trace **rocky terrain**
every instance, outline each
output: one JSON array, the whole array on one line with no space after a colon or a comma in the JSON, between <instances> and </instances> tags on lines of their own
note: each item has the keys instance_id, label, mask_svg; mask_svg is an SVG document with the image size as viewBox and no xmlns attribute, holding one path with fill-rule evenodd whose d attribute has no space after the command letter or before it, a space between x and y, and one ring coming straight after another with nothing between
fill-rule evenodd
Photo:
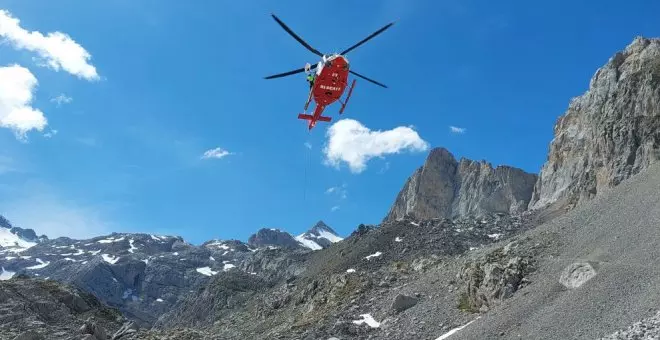
<instances>
[{"instance_id":1,"label":"rocky terrain","mask_svg":"<svg viewBox=\"0 0 660 340\"><path fill-rule=\"evenodd\" d=\"M216 277L199 293L192 295L160 320L156 330L140 334L140 338L148 339L153 333L166 334L168 327L183 329L190 327L211 339L331 339L424 339L437 337L439 332L461 325L470 314L458 308L461 294L460 283L456 276L462 264L462 256L509 238L533 226L533 215L515 216L491 214L482 218L440 219L421 221L406 219L378 226L361 226L349 237L324 250L305 253L297 263L303 270L286 276L279 280L270 281L236 272Z\"/></svg>"},{"instance_id":2,"label":"rocky terrain","mask_svg":"<svg viewBox=\"0 0 660 340\"><path fill-rule=\"evenodd\" d=\"M321 222L297 237L278 229L262 228L246 241L212 240L195 247L178 237L141 234L114 234L87 240L49 239L0 219L0 336L34 339L27 331L40 327L42 333L65 339L294 339L298 340L393 339L657 339L659 334L660 284L660 170L658 106L660 95L660 40L638 38L595 73L587 92L572 101L566 113L558 120L547 161L538 176L511 167L455 158L446 148L432 149L424 164L407 181L381 225L360 225L345 239Z\"/></svg>"},{"instance_id":3,"label":"rocky terrain","mask_svg":"<svg viewBox=\"0 0 660 340\"><path fill-rule=\"evenodd\" d=\"M499 166L495 168L485 161L477 162L466 159L457 160L449 151L443 148L436 148L431 151L424 164L407 180L386 217L384 221L390 221L409 216L419 219L442 218L450 218L496 212L509 213L520 213L526 210L531 198L536 180L536 175L526 173L522 170L506 166Z\"/></svg>"},{"instance_id":4,"label":"rocky terrain","mask_svg":"<svg viewBox=\"0 0 660 340\"><path fill-rule=\"evenodd\" d=\"M16 228L3 218L3 225L0 229L0 280L6 280L20 274L71 284L93 294L108 305L117 308L139 325L150 327L162 315L173 307L185 295L195 291L216 274L238 271L267 279L279 278L284 273L297 271L289 259L312 250L284 232L277 232L293 240L296 251L286 251L281 257L277 249L285 244L275 242L250 245L237 240L210 240L199 246L191 245L179 237L142 234L114 234L85 240L76 240L68 238L60 238L49 240L45 237L25 239L35 234L33 230ZM324 223L320 222L304 235L313 235L322 229L326 234L313 239L325 245L342 240L328 228L321 229ZM321 248L316 242L313 249Z\"/></svg>"},{"instance_id":5,"label":"rocky terrain","mask_svg":"<svg viewBox=\"0 0 660 340\"><path fill-rule=\"evenodd\" d=\"M32 340L51 339L73 339L88 340L123 339L134 332L135 327L117 310L106 307L92 295L81 290L58 283L52 280L31 279L23 276L19 276L11 280L0 281L0 339Z\"/></svg>"},{"instance_id":6,"label":"rocky terrain","mask_svg":"<svg viewBox=\"0 0 660 340\"><path fill-rule=\"evenodd\" d=\"M558 119L554 129L554 138L551 143L547 161L542 169L529 208L537 209L556 202L564 206L571 207L615 186L660 159L660 133L660 40L638 37L622 51L616 53L592 78L587 92L571 101L566 113Z\"/></svg>"}]
</instances>

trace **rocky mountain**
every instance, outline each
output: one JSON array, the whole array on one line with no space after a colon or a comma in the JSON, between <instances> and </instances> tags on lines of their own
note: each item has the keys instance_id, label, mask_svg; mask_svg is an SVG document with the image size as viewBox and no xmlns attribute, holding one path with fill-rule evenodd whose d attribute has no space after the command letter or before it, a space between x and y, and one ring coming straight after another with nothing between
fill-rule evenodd
<instances>
[{"instance_id":1,"label":"rocky mountain","mask_svg":"<svg viewBox=\"0 0 660 340\"><path fill-rule=\"evenodd\" d=\"M334 243L341 241L343 238L339 237L335 231L330 227L322 221L318 221L311 229L306 232L295 237L296 240L308 248L315 250L327 248Z\"/></svg>"},{"instance_id":2,"label":"rocky mountain","mask_svg":"<svg viewBox=\"0 0 660 340\"><path fill-rule=\"evenodd\" d=\"M48 239L45 235L37 236L33 229L24 229L19 227L15 227L4 217L0 214L0 249L10 250L13 252L19 252L32 246Z\"/></svg>"},{"instance_id":3,"label":"rocky mountain","mask_svg":"<svg viewBox=\"0 0 660 340\"><path fill-rule=\"evenodd\" d=\"M532 196L536 175L527 173L519 169L507 166L499 166L495 168L490 164L484 161L476 162L464 158L459 161L447 150L443 148L434 148L429 154L424 164L407 180L386 217L384 221L391 221L408 216L420 219L445 218L494 213L519 213L526 210Z\"/></svg>"},{"instance_id":4,"label":"rocky mountain","mask_svg":"<svg viewBox=\"0 0 660 340\"><path fill-rule=\"evenodd\" d=\"M117 233L85 240L78 240L62 237L50 240L44 237L27 240L11 231L18 229L3 221L9 228L0 228L0 280L7 280L20 274L71 284L93 294L109 306L116 308L142 326L150 326L174 306L186 295L205 285L215 275L236 271L267 280L276 280L288 275L295 275L299 270L294 264L298 258L313 249L320 249L320 244L327 246L326 242L335 242L341 239L330 227L320 222L303 235L309 238L304 245L284 231L265 229L258 232L251 238L251 244L235 240L210 240L199 246L190 245L180 237L143 234Z\"/></svg>"},{"instance_id":5,"label":"rocky mountain","mask_svg":"<svg viewBox=\"0 0 660 340\"><path fill-rule=\"evenodd\" d=\"M135 328L118 310L109 308L103 304L92 295L81 290L50 280L31 279L21 276L12 280L0 282L0 338L5 339L34 340L57 339L115 340L124 339L129 335L135 332Z\"/></svg>"},{"instance_id":6,"label":"rocky mountain","mask_svg":"<svg viewBox=\"0 0 660 340\"><path fill-rule=\"evenodd\" d=\"M236 271L214 277L199 293L190 295L170 312L161 318L153 332L159 336L178 333L182 329L199 332L203 338L232 339L432 339L465 322L467 316L455 306L460 294L459 285L455 278L460 268L460 256L511 238L533 225L533 216L511 216L503 215L487 215L482 218L442 219L419 221L408 218L376 226L360 226L351 236L325 249L303 253L288 264L299 269L274 281ZM284 248L267 250L284 253L291 251ZM147 334L139 335L138 339L147 339Z\"/></svg>"},{"instance_id":7,"label":"rocky mountain","mask_svg":"<svg viewBox=\"0 0 660 340\"><path fill-rule=\"evenodd\" d=\"M333 229L322 221L319 221L308 231L295 237L288 233L278 229L270 228L262 228L254 234L249 237L248 244L254 247L274 247L297 248L307 248L313 250L317 250L329 247L331 245L342 240Z\"/></svg>"},{"instance_id":8,"label":"rocky mountain","mask_svg":"<svg viewBox=\"0 0 660 340\"><path fill-rule=\"evenodd\" d=\"M655 339L659 333L660 285L660 228L660 164L656 164L657 105L660 64L660 40L638 38L597 72L587 93L572 102L567 113L558 120L548 160L538 177L518 169L462 159L457 161L445 148L433 149L422 167L409 178L385 220L380 225L360 225L344 240L322 221L296 237L278 229L261 229L245 243L237 240L212 240L195 247L179 237L121 233L81 241L67 238L33 240L9 227L0 228L0 338L38 339L29 328L40 327L39 332L63 338L142 340L165 339L278 339L282 340L395 339ZM548 212L561 211L548 219Z\"/></svg>"},{"instance_id":9,"label":"rocky mountain","mask_svg":"<svg viewBox=\"0 0 660 340\"><path fill-rule=\"evenodd\" d=\"M622 51L615 54L604 66L597 70L590 82L588 92L572 100L565 114L559 118L554 128L554 138L551 143L547 161L542 169L529 207L536 209L555 203L565 206L573 206L613 187L660 159L660 39L650 39L638 37Z\"/></svg>"},{"instance_id":10,"label":"rocky mountain","mask_svg":"<svg viewBox=\"0 0 660 340\"><path fill-rule=\"evenodd\" d=\"M250 236L248 240L248 244L255 247L261 247L268 246L275 247L296 248L302 246L295 238L288 233L278 229L270 228L262 228L254 234Z\"/></svg>"}]
</instances>

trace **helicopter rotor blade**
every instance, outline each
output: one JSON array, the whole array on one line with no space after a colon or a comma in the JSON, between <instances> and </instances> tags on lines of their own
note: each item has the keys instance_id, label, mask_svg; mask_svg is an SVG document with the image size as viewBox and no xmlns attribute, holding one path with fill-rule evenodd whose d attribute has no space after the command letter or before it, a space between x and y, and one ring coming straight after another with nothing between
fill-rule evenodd
<instances>
[{"instance_id":1,"label":"helicopter rotor blade","mask_svg":"<svg viewBox=\"0 0 660 340\"><path fill-rule=\"evenodd\" d=\"M352 74L375 84L385 88L389 88L387 86L374 80L362 75L355 72L351 70L348 71Z\"/></svg>"},{"instance_id":2,"label":"helicopter rotor blade","mask_svg":"<svg viewBox=\"0 0 660 340\"><path fill-rule=\"evenodd\" d=\"M361 41L347 49L340 53L340 55L344 55L363 44L369 40L373 38L384 31L390 27L395 23L391 22L383 27L377 31L373 33Z\"/></svg>"},{"instance_id":3,"label":"helicopter rotor blade","mask_svg":"<svg viewBox=\"0 0 660 340\"><path fill-rule=\"evenodd\" d=\"M299 73L306 71L304 67L302 68L287 72L273 75L263 78L265 79L271 79L283 77ZM311 64L310 70L314 69L319 65L317 64L313 64L312 66Z\"/></svg>"},{"instance_id":4,"label":"helicopter rotor blade","mask_svg":"<svg viewBox=\"0 0 660 340\"><path fill-rule=\"evenodd\" d=\"M297 35L285 24L278 17L273 14L271 14L271 15L282 28L286 31L295 39L310 51L315 54L322 57L325 56L320 52L311 46L307 43L301 38Z\"/></svg>"}]
</instances>

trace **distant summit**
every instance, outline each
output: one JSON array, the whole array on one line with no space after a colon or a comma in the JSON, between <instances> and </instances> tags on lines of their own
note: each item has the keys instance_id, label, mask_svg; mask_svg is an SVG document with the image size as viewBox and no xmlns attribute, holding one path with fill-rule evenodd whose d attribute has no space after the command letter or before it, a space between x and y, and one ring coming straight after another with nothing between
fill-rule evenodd
<instances>
[{"instance_id":1,"label":"distant summit","mask_svg":"<svg viewBox=\"0 0 660 340\"><path fill-rule=\"evenodd\" d=\"M260 247L269 246L291 248L296 248L301 246L289 233L282 231L278 229L268 228L262 228L254 234L249 237L248 242L249 246Z\"/></svg>"},{"instance_id":2,"label":"distant summit","mask_svg":"<svg viewBox=\"0 0 660 340\"><path fill-rule=\"evenodd\" d=\"M453 218L468 216L479 216L494 213L519 213L526 210L532 196L537 176L516 168L508 166L501 166L493 167L490 163L483 161L475 161L464 158L458 160L446 148L434 148L429 154L423 166L417 169L407 181L400 192L384 221L393 221L409 216L416 219Z\"/></svg>"},{"instance_id":3,"label":"distant summit","mask_svg":"<svg viewBox=\"0 0 660 340\"><path fill-rule=\"evenodd\" d=\"M340 241L344 238L339 237L335 231L329 226L322 221L318 221L312 228L306 232L300 235L296 236L296 240L308 248L315 250L326 248L332 244Z\"/></svg>"},{"instance_id":4,"label":"distant summit","mask_svg":"<svg viewBox=\"0 0 660 340\"><path fill-rule=\"evenodd\" d=\"M25 229L18 227L14 227L4 216L0 215L0 247L10 249L17 250L26 249L33 246L38 243L48 240L48 238L44 235L38 237L33 229Z\"/></svg>"}]
</instances>

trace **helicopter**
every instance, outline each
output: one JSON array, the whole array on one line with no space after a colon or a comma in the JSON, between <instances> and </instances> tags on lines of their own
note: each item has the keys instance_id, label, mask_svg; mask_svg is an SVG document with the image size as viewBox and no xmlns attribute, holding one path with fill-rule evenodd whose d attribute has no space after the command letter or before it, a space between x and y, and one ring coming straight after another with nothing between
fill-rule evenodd
<instances>
[{"instance_id":1,"label":"helicopter","mask_svg":"<svg viewBox=\"0 0 660 340\"><path fill-rule=\"evenodd\" d=\"M349 73L382 87L387 89L387 86L379 82L351 70L346 54L373 38L392 26L395 22L391 22L354 45L339 53L334 53L328 55L320 52L311 46L295 33L281 20L275 14L271 14L274 20L288 33L308 50L322 58L319 62L313 65L307 64L302 68L291 71L273 75L263 78L266 79L271 79L283 77L304 72L309 73L316 69L311 85L309 95L304 107L304 112L298 115L299 119L308 121L308 129L310 130L315 126L318 121L325 122L330 122L332 118L328 116L323 116L323 112L326 107L337 101L342 104L338 114L342 115L350 98L356 83L356 79L353 79L348 91L346 98L343 102L341 98L348 85L348 81ZM307 110L312 100L317 104L312 114L308 114Z\"/></svg>"}]
</instances>

